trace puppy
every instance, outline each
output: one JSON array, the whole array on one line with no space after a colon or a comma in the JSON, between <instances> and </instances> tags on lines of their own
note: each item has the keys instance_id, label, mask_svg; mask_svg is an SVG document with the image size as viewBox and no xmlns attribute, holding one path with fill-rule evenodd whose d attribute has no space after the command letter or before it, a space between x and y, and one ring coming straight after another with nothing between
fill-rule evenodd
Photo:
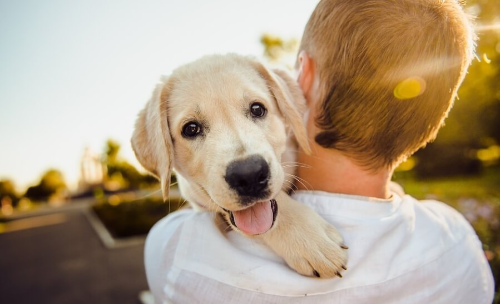
<instances>
[{"instance_id":1,"label":"puppy","mask_svg":"<svg viewBox=\"0 0 500 304\"><path fill-rule=\"evenodd\" d=\"M301 113L305 111L305 100L297 84L284 71L270 70L251 58L231 54L207 56L176 69L170 76L162 78L144 109L140 112L132 139L132 145L139 162L149 171L160 180L164 199L168 197L171 172L175 170L182 195L197 209L213 210L222 214L233 229L247 236L259 237L279 255L283 257L288 265L302 275L326 278L339 276L346 262L346 254L342 239L337 230L326 222L310 208L291 199L285 192L292 182L285 177L291 177L297 142L306 153L310 151Z\"/></svg>"}]
</instances>

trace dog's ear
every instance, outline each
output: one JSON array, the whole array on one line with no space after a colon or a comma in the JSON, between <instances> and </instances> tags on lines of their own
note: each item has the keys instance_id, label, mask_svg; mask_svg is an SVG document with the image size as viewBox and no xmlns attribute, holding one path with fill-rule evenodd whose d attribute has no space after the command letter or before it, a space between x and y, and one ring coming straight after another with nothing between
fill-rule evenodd
<instances>
[{"instance_id":1,"label":"dog's ear","mask_svg":"<svg viewBox=\"0 0 500 304\"><path fill-rule=\"evenodd\" d=\"M131 141L134 152L141 165L160 180L163 197L165 201L168 197L171 175L173 156L173 146L167 120L167 101L171 85L167 77L164 77L154 90L152 96L146 105L144 109L140 112L135 125L135 129Z\"/></svg>"},{"instance_id":2,"label":"dog's ear","mask_svg":"<svg viewBox=\"0 0 500 304\"><path fill-rule=\"evenodd\" d=\"M298 84L286 72L276 69L272 70L268 70L265 66L258 62L253 62L254 67L265 80L278 105L279 109L285 118L286 122L289 123L297 141L306 154L311 154L311 149L308 141L307 132L304 124L302 112L305 113L306 109L306 102L303 94Z\"/></svg>"}]
</instances>

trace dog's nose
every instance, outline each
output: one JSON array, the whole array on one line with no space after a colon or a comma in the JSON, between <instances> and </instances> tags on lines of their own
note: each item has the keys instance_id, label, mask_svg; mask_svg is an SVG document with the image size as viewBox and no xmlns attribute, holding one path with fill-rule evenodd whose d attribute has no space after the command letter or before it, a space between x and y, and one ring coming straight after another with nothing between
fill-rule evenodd
<instances>
[{"instance_id":1,"label":"dog's nose","mask_svg":"<svg viewBox=\"0 0 500 304\"><path fill-rule=\"evenodd\" d=\"M225 179L229 186L237 192L241 196L253 197L258 198L264 195L263 191L267 188L270 173L268 164L261 156L253 155L243 160L235 161L229 164L226 171Z\"/></svg>"}]
</instances>

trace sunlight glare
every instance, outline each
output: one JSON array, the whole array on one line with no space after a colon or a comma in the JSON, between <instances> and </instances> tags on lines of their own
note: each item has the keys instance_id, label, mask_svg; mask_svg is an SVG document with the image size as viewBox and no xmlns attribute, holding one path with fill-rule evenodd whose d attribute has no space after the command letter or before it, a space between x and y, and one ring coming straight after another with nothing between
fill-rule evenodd
<instances>
[{"instance_id":1,"label":"sunlight glare","mask_svg":"<svg viewBox=\"0 0 500 304\"><path fill-rule=\"evenodd\" d=\"M475 26L476 33L477 32L494 31L500 31L500 22L496 22L498 23L488 24L479 25Z\"/></svg>"},{"instance_id":2,"label":"sunlight glare","mask_svg":"<svg viewBox=\"0 0 500 304\"><path fill-rule=\"evenodd\" d=\"M426 87L426 83L424 79L418 76L414 76L406 79L397 84L394 90L394 96L398 99L402 100L409 99L416 97L420 95L424 92Z\"/></svg>"},{"instance_id":3,"label":"sunlight glare","mask_svg":"<svg viewBox=\"0 0 500 304\"><path fill-rule=\"evenodd\" d=\"M492 63L491 62L491 61L488 57L486 53L483 53L483 57L482 55L484 61L488 64Z\"/></svg>"}]
</instances>

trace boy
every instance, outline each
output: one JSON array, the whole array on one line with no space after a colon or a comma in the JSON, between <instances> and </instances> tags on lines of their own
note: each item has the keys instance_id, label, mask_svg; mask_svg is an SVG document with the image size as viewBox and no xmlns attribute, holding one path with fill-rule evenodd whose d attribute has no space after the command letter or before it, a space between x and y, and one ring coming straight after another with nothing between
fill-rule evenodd
<instances>
[{"instance_id":1,"label":"boy","mask_svg":"<svg viewBox=\"0 0 500 304\"><path fill-rule=\"evenodd\" d=\"M177 244L187 241L182 234L184 225L200 225L209 231L214 224L210 217L197 216L185 211L159 223L150 234L146 246L146 267L149 283L156 300L175 303L468 303L492 303L493 279L475 232L459 213L439 202L418 202L390 184L393 169L402 161L434 138L450 108L473 55L473 32L469 21L455 0L323 0L318 4L305 29L298 62L298 81L306 97L309 109L307 124L313 155L299 154L299 177L303 180L293 198L308 205L339 229L349 247L349 261L342 279L321 280L304 277L292 272L271 252L256 242L236 234L229 234L226 239L209 232L204 236L226 256L224 270L197 259L184 260ZM264 261L252 271L241 271L242 265ZM203 239L188 240L194 251ZM215 253L212 261L216 262L222 257Z\"/></svg>"}]
</instances>

